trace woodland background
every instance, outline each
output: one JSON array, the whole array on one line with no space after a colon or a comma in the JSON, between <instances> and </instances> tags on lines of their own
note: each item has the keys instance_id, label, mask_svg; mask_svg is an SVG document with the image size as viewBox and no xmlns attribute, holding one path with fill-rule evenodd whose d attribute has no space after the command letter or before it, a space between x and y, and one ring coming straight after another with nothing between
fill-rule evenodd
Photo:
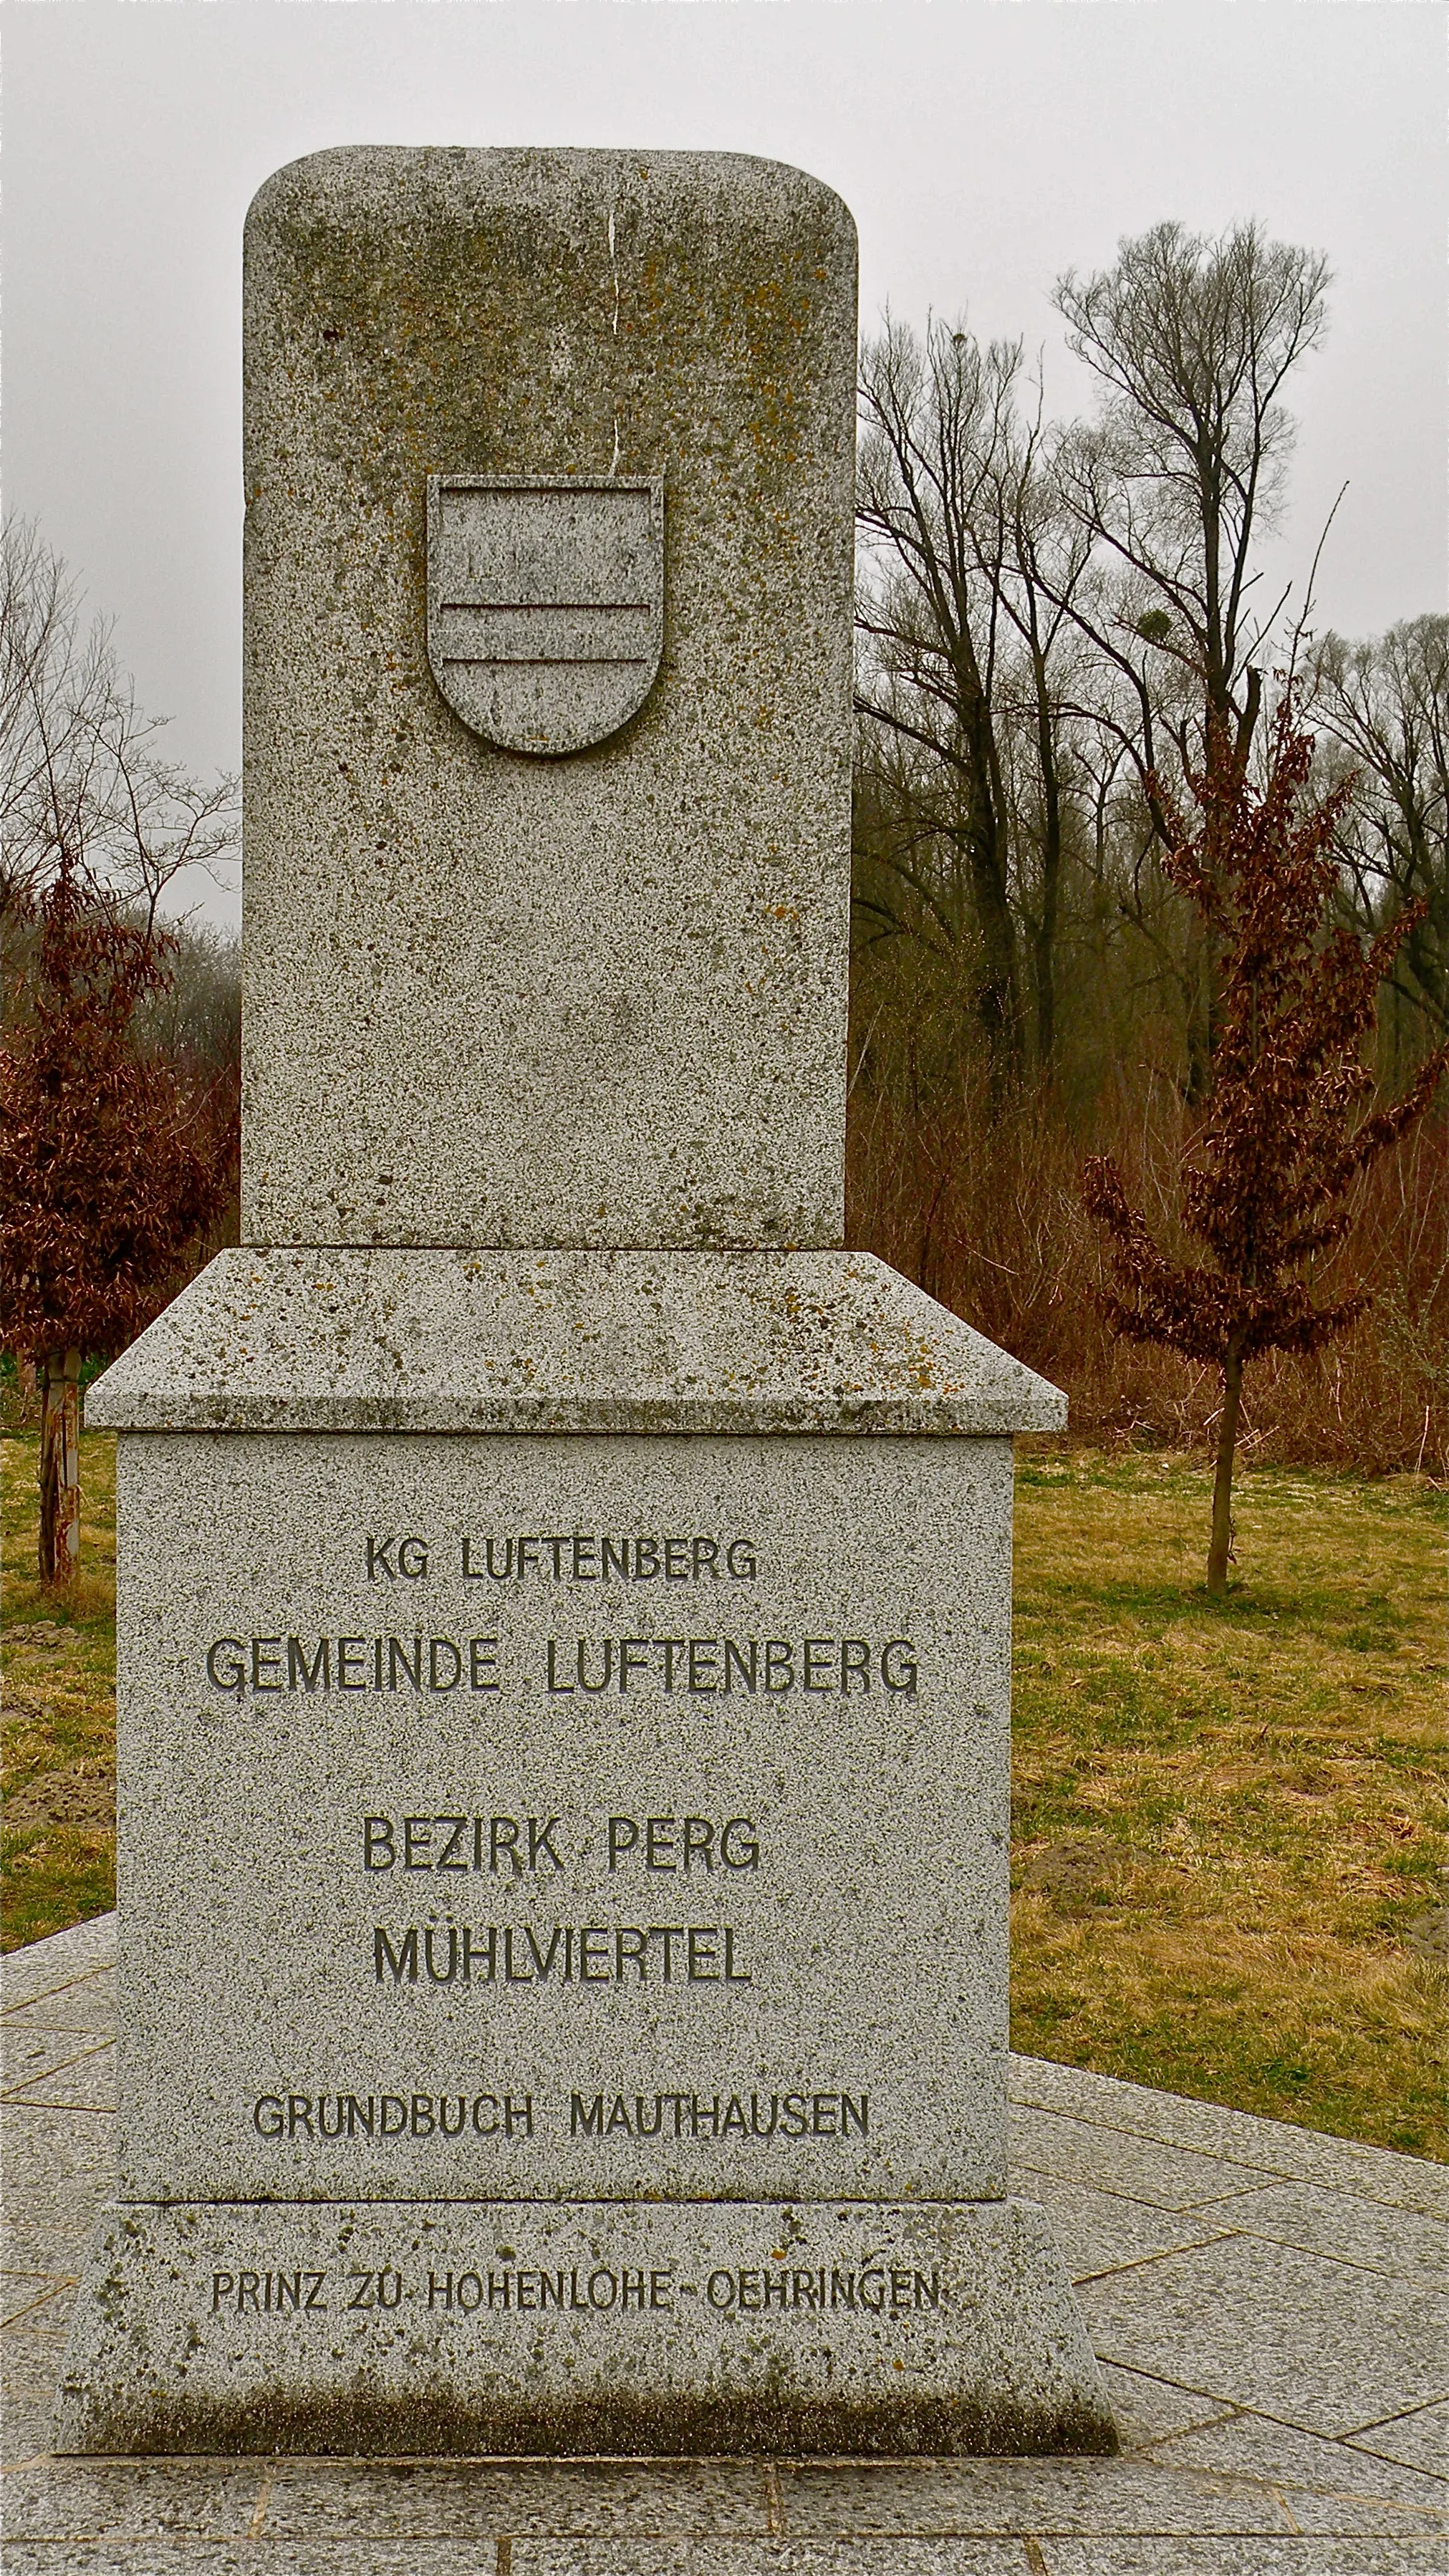
<instances>
[{"instance_id":1,"label":"woodland background","mask_svg":"<svg viewBox=\"0 0 1449 2576\"><path fill-rule=\"evenodd\" d=\"M1105 1151L1171 1245L1184 1155L1212 1082L1213 964L1201 924L1163 873L1164 805L1187 803L1214 719L1254 762L1285 687L1316 737L1316 790L1352 779L1336 840L1340 916L1363 942L1421 906L1380 999L1374 1071L1381 1097L1395 1098L1449 1028L1449 620L1435 610L1365 640L1315 631L1312 596L1265 598L1257 558L1289 501L1295 369L1327 329L1329 280L1322 258L1242 226L1212 242L1167 223L1121 248L1112 270L1058 281L1055 300L1099 388L1089 417L1049 423L1021 343L980 345L965 323L886 324L863 348L847 1241L875 1252L1070 1393L1074 1432L1090 1439L1192 1447L1211 1439L1220 1394L1215 1370L1114 1340L1097 1303L1105 1256L1080 1194L1083 1162ZM169 929L162 978L138 996L128 1040L211 1159L230 1162L222 1207L148 1294L153 1311L234 1232L241 968L238 947L184 911L189 887L236 862L235 782L198 782L167 758L163 730L137 708L100 624L34 527L9 528L0 609L8 1042L22 1050L34 1005L35 905L66 842L91 896L131 926ZM1442 1101L1361 1183L1349 1236L1324 1262L1323 1297L1366 1286L1373 1305L1348 1335L1315 1359L1264 1359L1249 1376L1244 1457L1359 1469L1444 1472L1448 1432L1439 1362L1449 1323Z\"/></svg>"}]
</instances>

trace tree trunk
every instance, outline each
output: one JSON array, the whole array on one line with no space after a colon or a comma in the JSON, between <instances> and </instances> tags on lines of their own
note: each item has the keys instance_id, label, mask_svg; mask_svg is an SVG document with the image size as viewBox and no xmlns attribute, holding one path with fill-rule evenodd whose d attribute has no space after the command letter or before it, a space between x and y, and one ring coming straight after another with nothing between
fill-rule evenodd
<instances>
[{"instance_id":1,"label":"tree trunk","mask_svg":"<svg viewBox=\"0 0 1449 2576\"><path fill-rule=\"evenodd\" d=\"M1206 927L1195 913L1189 920L1186 933L1184 970L1186 1067L1184 1098L1189 1109L1202 1108L1211 1093L1213 1018L1209 941Z\"/></svg>"},{"instance_id":2,"label":"tree trunk","mask_svg":"<svg viewBox=\"0 0 1449 2576\"><path fill-rule=\"evenodd\" d=\"M1062 826L1060 785L1044 657L1038 652L1033 654L1036 686L1038 754L1043 794L1043 816L1041 906L1033 944L1036 1021L1036 1061L1039 1068L1050 1068L1055 1052L1055 957L1062 865Z\"/></svg>"},{"instance_id":3,"label":"tree trunk","mask_svg":"<svg viewBox=\"0 0 1449 2576\"><path fill-rule=\"evenodd\" d=\"M999 1107L1011 1093L1020 1067L1021 1038L1016 926L1009 893L1001 823L1003 799L999 791L990 707L973 675L960 676L960 733L964 750L969 813L956 838L966 857L981 953L981 977L977 993L977 1014L986 1039L992 1104Z\"/></svg>"},{"instance_id":4,"label":"tree trunk","mask_svg":"<svg viewBox=\"0 0 1449 2576\"><path fill-rule=\"evenodd\" d=\"M986 1041L991 1100L997 1109L1011 1096L1020 1067L1020 1022L1016 928L1001 868L994 819L983 828L978 821L971 833L968 846L975 923L980 945L980 978L976 993L977 1016Z\"/></svg>"},{"instance_id":5,"label":"tree trunk","mask_svg":"<svg viewBox=\"0 0 1449 2576\"><path fill-rule=\"evenodd\" d=\"M1223 1370L1224 1399L1217 1446L1207 1583L1209 1594L1223 1596L1227 1590L1232 1531L1231 1498L1234 1459L1240 1409L1243 1363L1242 1350L1230 1343Z\"/></svg>"},{"instance_id":6,"label":"tree trunk","mask_svg":"<svg viewBox=\"0 0 1449 2576\"><path fill-rule=\"evenodd\" d=\"M42 1413L39 1468L39 1530L38 1565L42 1584L63 1588L73 1577L78 1566L80 1535L80 1498L78 1448L80 1351L73 1348L47 1354L41 1370Z\"/></svg>"},{"instance_id":7,"label":"tree trunk","mask_svg":"<svg viewBox=\"0 0 1449 2576\"><path fill-rule=\"evenodd\" d=\"M1036 1014L1036 1063L1041 1070L1051 1069L1056 1047L1055 1018L1055 951L1058 919L1061 860L1060 828L1049 821L1042 852L1041 911L1033 939L1033 961Z\"/></svg>"}]
</instances>

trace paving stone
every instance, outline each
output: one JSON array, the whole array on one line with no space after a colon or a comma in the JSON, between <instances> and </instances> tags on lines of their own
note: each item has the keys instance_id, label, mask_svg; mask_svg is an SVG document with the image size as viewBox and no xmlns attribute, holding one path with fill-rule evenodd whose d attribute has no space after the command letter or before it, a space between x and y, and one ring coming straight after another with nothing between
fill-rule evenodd
<instances>
[{"instance_id":1,"label":"paving stone","mask_svg":"<svg viewBox=\"0 0 1449 2576\"><path fill-rule=\"evenodd\" d=\"M1418 2467L1442 2476L1449 2475L1449 2401L1443 2401L1354 2433L1352 2445L1372 2455Z\"/></svg>"},{"instance_id":2,"label":"paving stone","mask_svg":"<svg viewBox=\"0 0 1449 2576\"><path fill-rule=\"evenodd\" d=\"M1014 2056L1009 2061L1009 2090L1014 2103L1065 2114L1127 2135L1224 2158L1279 2175L1355 2192L1393 2207L1422 2209L1430 2215L1449 2216L1449 2179L1442 2165L1209 2103L1170 2094L1044 2060Z\"/></svg>"},{"instance_id":3,"label":"paving stone","mask_svg":"<svg viewBox=\"0 0 1449 2576\"><path fill-rule=\"evenodd\" d=\"M27 2460L49 2450L54 2392L65 2349L65 2334L26 2319L9 2325L0 2336L0 2446L5 2464Z\"/></svg>"},{"instance_id":4,"label":"paving stone","mask_svg":"<svg viewBox=\"0 0 1449 2576\"><path fill-rule=\"evenodd\" d=\"M806 2464L780 2471L786 2533L1044 2534L1052 2531L1271 2532L1286 2527L1271 2492L1228 2480L1162 2468L1152 2461L1088 2462L1060 2459Z\"/></svg>"},{"instance_id":5,"label":"paving stone","mask_svg":"<svg viewBox=\"0 0 1449 2576\"><path fill-rule=\"evenodd\" d=\"M1042 2543L1040 2557L1047 2576L1443 2576L1442 2544L1438 2539L1300 2536L1253 2539L1136 2537L1132 2538L1054 2540Z\"/></svg>"},{"instance_id":6,"label":"paving stone","mask_svg":"<svg viewBox=\"0 0 1449 2576\"><path fill-rule=\"evenodd\" d=\"M0 2275L3 2286L3 2312L0 2316L0 2325L8 2326L27 2316L44 2325L64 2329L78 2286L78 2275L28 2275L8 2273Z\"/></svg>"},{"instance_id":7,"label":"paving stone","mask_svg":"<svg viewBox=\"0 0 1449 2576\"><path fill-rule=\"evenodd\" d=\"M1089 2070L1013 2052L1009 2059L1008 2088L1012 2101L1170 2144L1277 2170L1300 2133L1291 2126L1189 2097L1163 2093Z\"/></svg>"},{"instance_id":8,"label":"paving stone","mask_svg":"<svg viewBox=\"0 0 1449 2576\"><path fill-rule=\"evenodd\" d=\"M1121 2194L1065 2181L1055 2175L1032 2176L1034 2194L1046 2208L1071 2278L1078 2280L1193 2246L1223 2231L1215 2204L1195 2218L1149 2206Z\"/></svg>"},{"instance_id":9,"label":"paving stone","mask_svg":"<svg viewBox=\"0 0 1449 2576\"><path fill-rule=\"evenodd\" d=\"M93 2111L12 2103L0 2104L0 2166L4 2172L8 2238L5 2268L23 2271L67 2271L80 2265L98 2206L113 2181L116 2125L114 2116Z\"/></svg>"},{"instance_id":10,"label":"paving stone","mask_svg":"<svg viewBox=\"0 0 1449 2576\"><path fill-rule=\"evenodd\" d=\"M6 2098L26 2106L75 2109L114 2113L116 2106L116 2051L114 2041L89 2048L83 2056L73 2056L30 2081L16 2086Z\"/></svg>"},{"instance_id":11,"label":"paving stone","mask_svg":"<svg viewBox=\"0 0 1449 2576\"><path fill-rule=\"evenodd\" d=\"M1332 2436L1358 2428L1378 2398L1384 2417L1442 2394L1445 2303L1430 2293L1379 2274L1370 2284L1362 2271L1293 2249L1239 2236L1082 2285L1078 2295L1094 2344L1105 2358L1200 2386L1208 2393Z\"/></svg>"},{"instance_id":12,"label":"paving stone","mask_svg":"<svg viewBox=\"0 0 1449 2576\"><path fill-rule=\"evenodd\" d=\"M0 2233L0 2272L8 2276L43 2276L57 2284L74 2282L80 2276L87 2230L81 2229L78 2239L51 2236L43 2241L36 2240L18 2228L6 2226Z\"/></svg>"},{"instance_id":13,"label":"paving stone","mask_svg":"<svg viewBox=\"0 0 1449 2576\"><path fill-rule=\"evenodd\" d=\"M1449 2516L1449 2477L1430 2475L1415 2467L1377 2459L1344 2442L1331 2440L1244 2410L1213 2424L1159 2441L1153 2457L1167 2467L1182 2466L1253 2479L1289 2488L1413 2509L1426 2515ZM1296 2520L1303 2521L1297 2505L1292 2505Z\"/></svg>"},{"instance_id":14,"label":"paving stone","mask_svg":"<svg viewBox=\"0 0 1449 2576\"><path fill-rule=\"evenodd\" d=\"M65 2540L21 2539L6 2551L6 2576L498 2576L498 2553L494 2542L451 2539L434 2543L376 2541L364 2533L338 2540L293 2542L186 2535Z\"/></svg>"},{"instance_id":15,"label":"paving stone","mask_svg":"<svg viewBox=\"0 0 1449 2576\"><path fill-rule=\"evenodd\" d=\"M1449 2565L1449 2526L1437 2518L1379 2501L1319 2496L1315 2491L1285 2486L1277 2491L1297 2531L1342 2539L1356 2536L1373 2537L1390 2549L1401 2538L1416 2539L1436 2534L1442 2568Z\"/></svg>"},{"instance_id":16,"label":"paving stone","mask_svg":"<svg viewBox=\"0 0 1449 2576\"><path fill-rule=\"evenodd\" d=\"M1411 2209L1381 2207L1357 2195L1305 2183L1283 2183L1256 2190L1214 2205L1212 2218L1226 2230L1239 2230L1364 2267L1439 2286L1449 2277L1449 2224Z\"/></svg>"},{"instance_id":17,"label":"paving stone","mask_svg":"<svg viewBox=\"0 0 1449 2576\"><path fill-rule=\"evenodd\" d=\"M733 2541L639 2542L612 2544L527 2540L514 2543L510 2555L511 2576L1025 2576L1032 2564L1020 2540L912 2539L795 2540L784 2537Z\"/></svg>"},{"instance_id":18,"label":"paving stone","mask_svg":"<svg viewBox=\"0 0 1449 2576\"><path fill-rule=\"evenodd\" d=\"M256 2461L99 2461L45 2457L8 2471L4 2487L4 2524L8 2536L64 2540L85 2534L91 2541L148 2539L168 2532L239 2538L249 2533L270 2472Z\"/></svg>"},{"instance_id":19,"label":"paving stone","mask_svg":"<svg viewBox=\"0 0 1449 2576\"><path fill-rule=\"evenodd\" d=\"M103 1970L65 1987L46 1992L4 2013L6 2026L12 2029L93 2031L102 2041L115 2037L116 1997L113 1971Z\"/></svg>"},{"instance_id":20,"label":"paving stone","mask_svg":"<svg viewBox=\"0 0 1449 2576\"><path fill-rule=\"evenodd\" d=\"M1023 2540L920 2539L815 2541L802 2544L779 2540L676 2546L632 2542L606 2553L599 2544L516 2542L510 2554L511 2576L999 2576L1038 2576L1043 2568L1049 2576L1443 2576L1439 2561L1418 2542L1303 2539L1253 2536L1090 2541L1033 2539L1030 2555Z\"/></svg>"},{"instance_id":21,"label":"paving stone","mask_svg":"<svg viewBox=\"0 0 1449 2576\"><path fill-rule=\"evenodd\" d=\"M534 2532L560 2534L763 2532L768 2529L768 2500L762 2467L752 2461L376 2463L281 2461L270 2476L263 2527L269 2535L327 2534L362 2528L388 2536Z\"/></svg>"},{"instance_id":22,"label":"paving stone","mask_svg":"<svg viewBox=\"0 0 1449 2576\"><path fill-rule=\"evenodd\" d=\"M1395 2209L1414 2211L1449 2224L1449 2177L1442 2165L1307 2131L1291 2132L1299 2141L1299 2168L1301 2179Z\"/></svg>"},{"instance_id":23,"label":"paving stone","mask_svg":"<svg viewBox=\"0 0 1449 2576\"><path fill-rule=\"evenodd\" d=\"M0 1960L0 2011L7 2013L47 1993L57 1991L114 1964L116 1944L116 1915L113 1911L6 1954Z\"/></svg>"},{"instance_id":24,"label":"paving stone","mask_svg":"<svg viewBox=\"0 0 1449 2576\"><path fill-rule=\"evenodd\" d=\"M1170 2435L1223 2419L1235 2410L1227 2403L1134 2369L1108 2363L1102 2365L1103 2377L1125 2449L1137 2449Z\"/></svg>"},{"instance_id":25,"label":"paving stone","mask_svg":"<svg viewBox=\"0 0 1449 2576\"><path fill-rule=\"evenodd\" d=\"M1252 2170L1217 2158L1118 2133L1110 2141L1110 2169L1114 2186L1123 2196L1171 2211L1197 2209L1252 2187L1260 2179ZM1100 2187L1109 2154L1100 2129L1067 2115L1013 2105L1010 2124L1011 2169L1021 2174L1020 2189L1029 2191L1031 2173L1042 2172L1092 2188Z\"/></svg>"},{"instance_id":26,"label":"paving stone","mask_svg":"<svg viewBox=\"0 0 1449 2576\"><path fill-rule=\"evenodd\" d=\"M0 2089L7 2095L21 2088L28 2087L90 2057L108 2043L94 2034L79 2034L72 2030L55 2030L20 2019L0 2023Z\"/></svg>"}]
</instances>

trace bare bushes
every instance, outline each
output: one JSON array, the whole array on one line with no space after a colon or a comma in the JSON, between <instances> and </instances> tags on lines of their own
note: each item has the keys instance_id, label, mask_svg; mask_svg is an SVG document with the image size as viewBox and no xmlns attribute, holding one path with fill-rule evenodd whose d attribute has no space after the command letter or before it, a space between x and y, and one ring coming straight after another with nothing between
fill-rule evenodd
<instances>
[{"instance_id":1,"label":"bare bushes","mask_svg":"<svg viewBox=\"0 0 1449 2576\"><path fill-rule=\"evenodd\" d=\"M1089 1111L1074 1111L1047 1081L1027 1085L993 1113L984 1066L958 1047L950 1080L905 1033L887 1058L873 1038L852 1087L848 1148L848 1241L889 1261L971 1324L1067 1390L1076 1435L1191 1448L1211 1441L1221 1398L1219 1374L1162 1350L1118 1343L1094 1301L1105 1277L1100 1240L1082 1202L1079 1173L1088 1150L1113 1154L1134 1197L1170 1233L1173 1177L1180 1170L1185 1112L1176 1084L1152 1070L1148 1045L1138 1066L1123 1066ZM1351 1231L1314 1283L1328 1296L1366 1286L1372 1308L1340 1342L1312 1360L1268 1356L1257 1363L1246 1391L1241 1444L1249 1457L1362 1470L1449 1472L1449 1424L1441 1357L1449 1342L1449 1259L1442 1216L1449 1184L1449 1134L1442 1115L1430 1115L1360 1185Z\"/></svg>"}]
</instances>

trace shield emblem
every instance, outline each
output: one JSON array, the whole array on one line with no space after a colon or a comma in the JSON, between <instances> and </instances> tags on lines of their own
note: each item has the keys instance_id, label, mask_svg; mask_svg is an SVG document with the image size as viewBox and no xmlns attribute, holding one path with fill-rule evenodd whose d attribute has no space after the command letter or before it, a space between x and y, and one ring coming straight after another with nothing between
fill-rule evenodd
<instances>
[{"instance_id":1,"label":"shield emblem","mask_svg":"<svg viewBox=\"0 0 1449 2576\"><path fill-rule=\"evenodd\" d=\"M608 739L641 707L657 676L663 643L663 480L432 476L428 486L428 657L437 686L457 717L485 740L507 750L549 756L572 754Z\"/></svg>"}]
</instances>

